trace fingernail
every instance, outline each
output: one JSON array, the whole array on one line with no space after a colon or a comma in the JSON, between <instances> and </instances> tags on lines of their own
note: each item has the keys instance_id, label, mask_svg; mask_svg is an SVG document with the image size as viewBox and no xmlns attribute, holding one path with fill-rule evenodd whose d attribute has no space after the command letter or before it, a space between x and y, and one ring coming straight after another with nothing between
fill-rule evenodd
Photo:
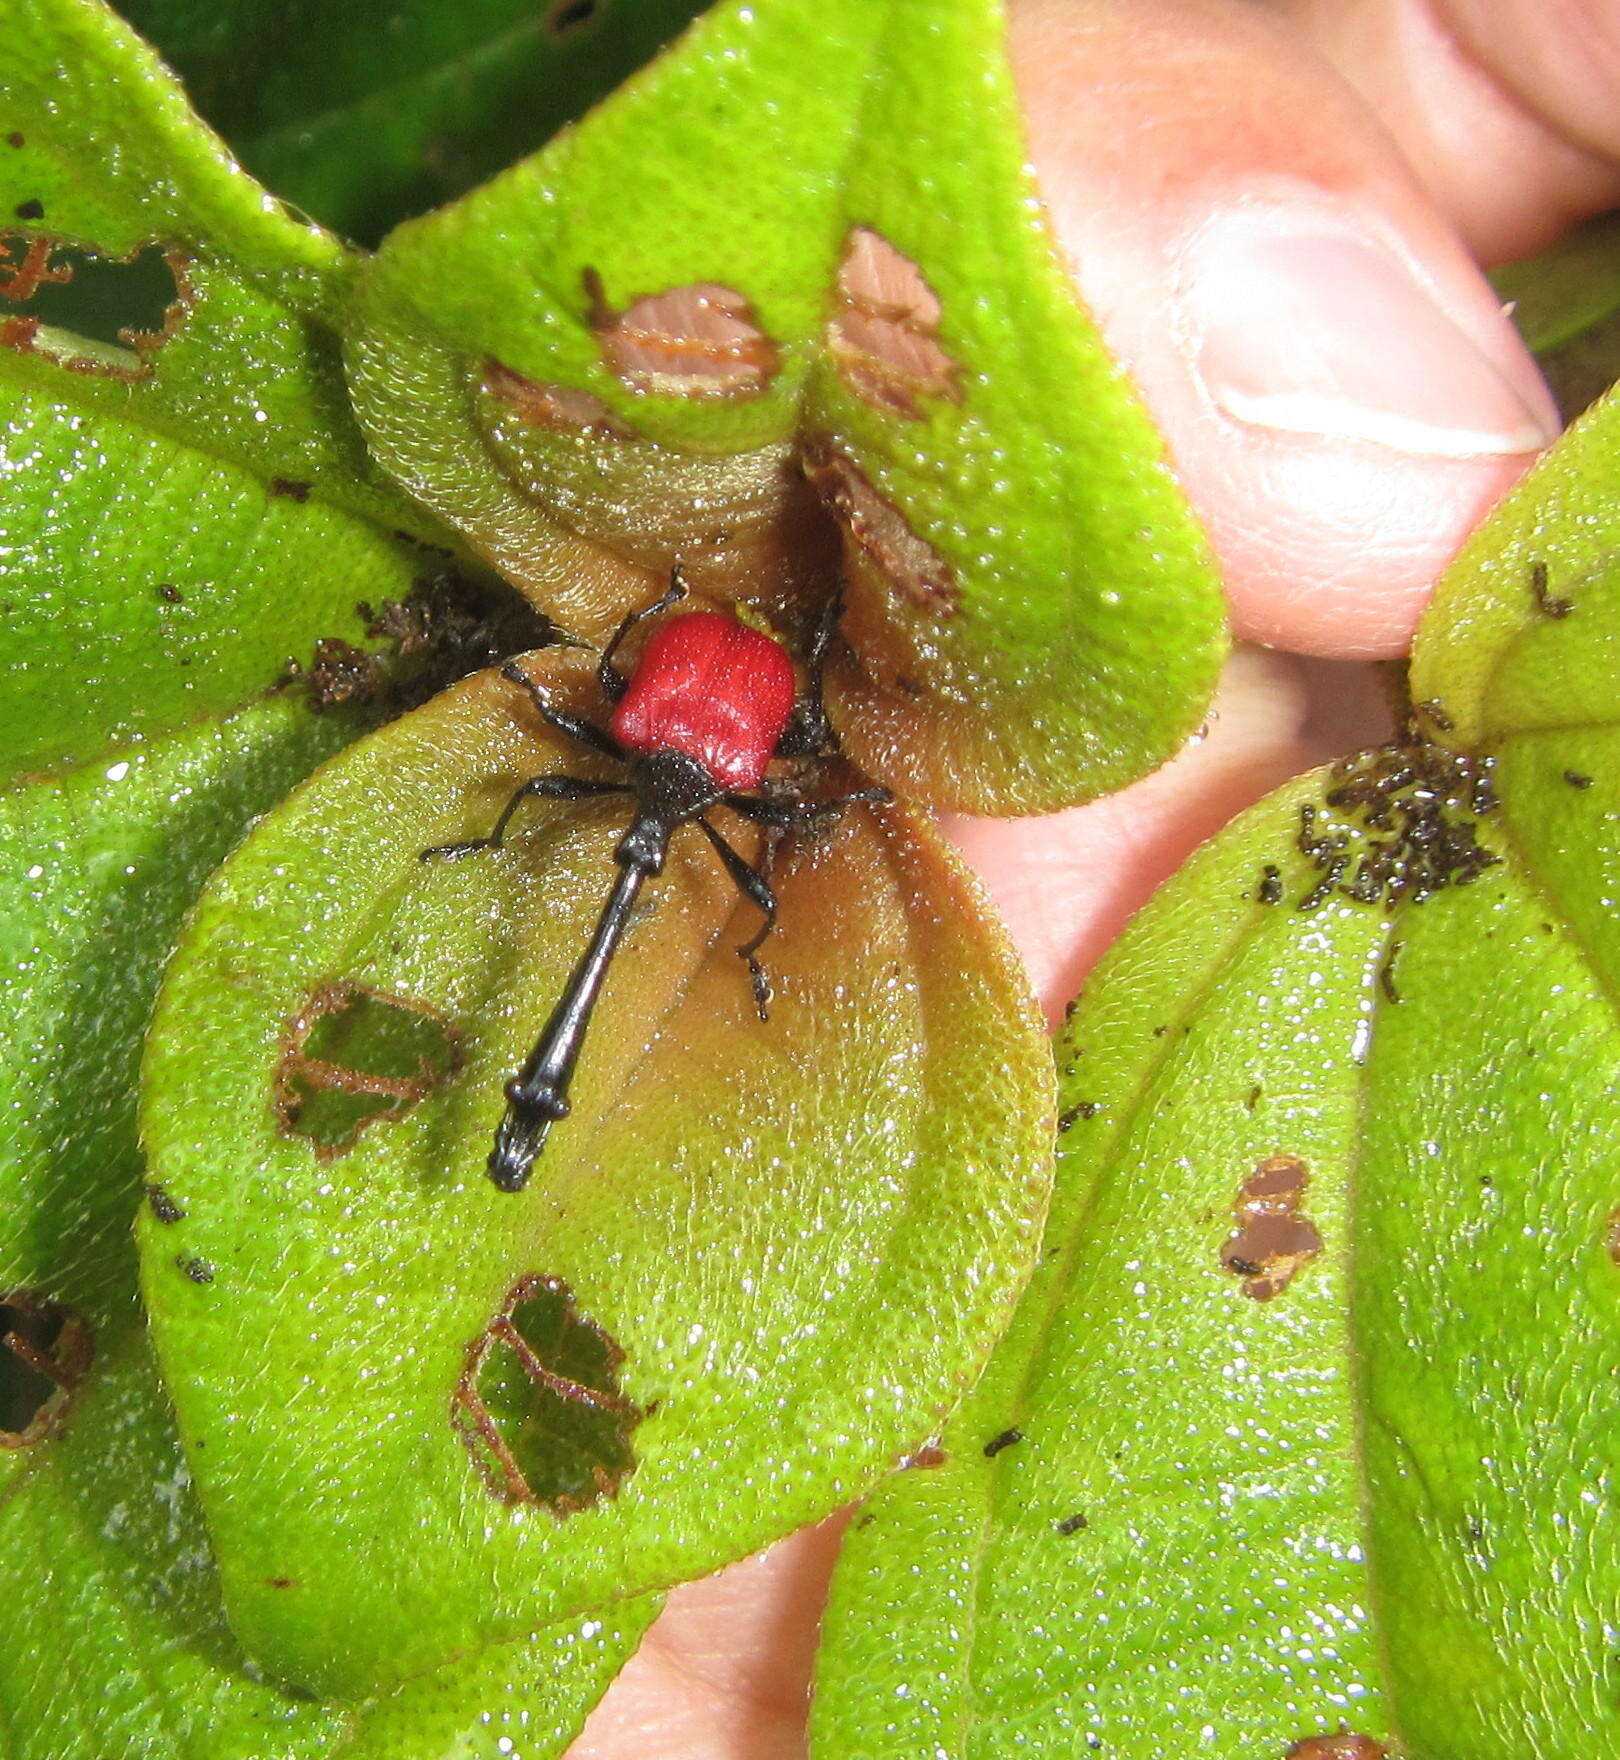
<instances>
[{"instance_id":1,"label":"fingernail","mask_svg":"<svg viewBox=\"0 0 1620 1760\"><path fill-rule=\"evenodd\" d=\"M1257 427L1368 442L1412 454L1464 458L1533 452L1549 445L1559 432L1558 413L1510 324L1484 283L1438 289L1391 243L1321 200L1267 199L1223 209L1190 238L1183 258L1179 301L1182 338L1196 374L1215 403L1232 418Z\"/></svg>"}]
</instances>

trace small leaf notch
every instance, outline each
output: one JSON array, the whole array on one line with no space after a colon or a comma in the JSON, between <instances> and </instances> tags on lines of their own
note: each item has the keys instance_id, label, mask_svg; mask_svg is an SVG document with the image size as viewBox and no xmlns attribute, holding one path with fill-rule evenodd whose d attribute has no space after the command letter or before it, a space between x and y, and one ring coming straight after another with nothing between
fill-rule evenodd
<instances>
[{"instance_id":1,"label":"small leaf notch","mask_svg":"<svg viewBox=\"0 0 1620 1760\"><path fill-rule=\"evenodd\" d=\"M376 991L345 981L334 981L317 987L290 1025L275 1080L273 1110L284 1134L308 1138L321 1161L346 1153L372 1123L400 1118L452 1075L460 1062L459 1038L437 1012L417 1001Z\"/></svg>"},{"instance_id":2,"label":"small leaf notch","mask_svg":"<svg viewBox=\"0 0 1620 1760\"><path fill-rule=\"evenodd\" d=\"M451 1397L451 1420L491 1494L510 1504L539 1503L563 1518L615 1494L636 1465L629 1439L646 1414L621 1394L617 1375L625 1354L609 1333L576 1309L570 1288L560 1279L532 1273L514 1286L493 1320L468 1347L466 1365Z\"/></svg>"}]
</instances>

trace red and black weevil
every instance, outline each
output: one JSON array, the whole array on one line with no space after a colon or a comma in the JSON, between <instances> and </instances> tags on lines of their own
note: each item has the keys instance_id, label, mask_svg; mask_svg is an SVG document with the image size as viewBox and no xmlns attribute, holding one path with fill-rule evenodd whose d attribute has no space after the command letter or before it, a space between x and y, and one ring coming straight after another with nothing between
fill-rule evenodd
<instances>
[{"instance_id":1,"label":"red and black weevil","mask_svg":"<svg viewBox=\"0 0 1620 1760\"><path fill-rule=\"evenodd\" d=\"M819 629L808 656L809 690L799 698L792 659L780 643L728 613L699 611L673 618L654 633L629 680L614 666L616 652L633 627L684 598L687 589L677 568L668 592L654 605L625 617L602 655L597 682L614 709L607 730L555 706L515 663L503 666L502 675L525 688L544 722L573 741L627 765L625 782L605 782L555 773L533 777L513 794L488 837L423 850L423 860L500 847L513 814L530 796L567 800L621 793L635 797L634 818L614 849L619 872L587 949L576 965L527 1062L506 1085L507 1108L487 1164L490 1179L505 1192L524 1188L551 1124L569 1113L567 1093L592 1013L644 881L662 871L673 832L691 822L704 833L739 890L765 916L760 932L737 950L748 966L762 1020L769 994L755 953L775 924L777 904L763 868L749 864L704 817L719 805L777 832L810 825L852 803L886 801L888 790L873 787L825 801L808 801L785 788L757 795L772 757L813 756L833 745L821 700L821 672L836 616L836 602Z\"/></svg>"}]
</instances>

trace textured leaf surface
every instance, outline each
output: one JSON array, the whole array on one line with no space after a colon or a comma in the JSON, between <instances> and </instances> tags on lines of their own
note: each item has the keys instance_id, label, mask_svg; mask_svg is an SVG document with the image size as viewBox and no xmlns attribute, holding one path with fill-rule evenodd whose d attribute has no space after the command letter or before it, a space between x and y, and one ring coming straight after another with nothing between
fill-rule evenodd
<instances>
[{"instance_id":1,"label":"textured leaf surface","mask_svg":"<svg viewBox=\"0 0 1620 1760\"><path fill-rule=\"evenodd\" d=\"M806 605L832 588L844 547L852 665L833 690L849 751L874 773L930 801L1004 812L1048 809L1120 784L1169 754L1199 717L1220 657L1219 601L1204 549L1144 415L1079 308L1033 199L993 0L939 7L916 0L788 0L756 9L727 1L579 127L450 208L398 229L360 277L348 359L357 410L380 459L562 622L600 629L676 558L709 591L766 605Z\"/></svg>"},{"instance_id":2,"label":"textured leaf surface","mask_svg":"<svg viewBox=\"0 0 1620 1760\"><path fill-rule=\"evenodd\" d=\"M134 1298L135 1266L130 1230L143 1176L134 1123L134 1077L146 1016L181 913L245 822L353 733L353 727L280 701L223 724L136 746L115 762L0 795L0 865L13 880L0 921L0 999L8 1024L0 1075L0 1300L24 1289L68 1304L90 1323L96 1353L58 1436L0 1453L0 1717L7 1760L97 1760L205 1752L213 1760L438 1760L494 1756L503 1735L530 1758L560 1752L651 1616L647 1602L477 1655L365 1708L331 1709L284 1695L248 1669L225 1625L211 1554ZM0 1357L0 1399L16 1363Z\"/></svg>"},{"instance_id":3,"label":"textured leaf surface","mask_svg":"<svg viewBox=\"0 0 1620 1760\"><path fill-rule=\"evenodd\" d=\"M9 1614L0 1635L0 1694L7 1760L148 1760L194 1754L217 1760L543 1760L561 1753L650 1620L656 1604L648 1599L547 1630L526 1643L492 1647L364 1705L336 1706L282 1693L245 1662L225 1623L207 1537L142 1329L131 1314L114 1351L103 1356L64 1436L0 1466L0 1580Z\"/></svg>"},{"instance_id":4,"label":"textured leaf surface","mask_svg":"<svg viewBox=\"0 0 1620 1760\"><path fill-rule=\"evenodd\" d=\"M1399 760L1413 775L1382 825L1345 801L1346 770L1291 786L1230 828L1159 895L1104 964L1059 1049L1066 1131L1043 1264L982 1384L946 1432L947 1465L885 1487L857 1522L835 1588L817 1697L818 1753L869 1756L1288 1754L1309 1738L1364 1737L1356 1759L1573 1760L1620 1741L1611 1665L1620 1591L1613 1481L1620 1438L1602 1393L1620 1369L1614 897L1620 828L1615 788L1617 678L1606 576L1577 576L1569 610L1547 612L1572 567L1613 547L1606 500L1593 497L1612 418L1600 410L1504 506L1454 570L1425 629L1414 675L1423 724L1475 744L1445 805L1446 753L1414 745ZM1448 848L1459 883L1384 908L1351 897L1398 844L1412 862ZM1468 812L1487 762L1501 807ZM1553 573L1538 609L1527 565L1545 557Z\"/></svg>"},{"instance_id":5,"label":"textured leaf surface","mask_svg":"<svg viewBox=\"0 0 1620 1760\"><path fill-rule=\"evenodd\" d=\"M781 927L766 946L777 999L762 1025L731 945L753 926L704 842L684 836L614 972L571 1097L526 1193L501 1194L482 1176L506 1075L525 1055L606 893L622 803L543 808L501 855L423 865L420 849L484 829L517 781L571 759L511 685L485 674L349 751L268 819L209 888L172 967L151 1046L144 1128L157 1177L187 1214L142 1224L146 1295L222 1564L235 1627L270 1670L325 1689L362 1690L465 1646L703 1572L829 1511L931 1431L981 1359L1027 1271L1046 1198L1050 1121L1046 1049L1013 962L973 888L919 821L899 808L853 814L778 863ZM301 1019L337 986L458 1041L457 1073L397 1116L373 1118L322 1160L308 1119L273 1105ZM474 1374L468 1356L525 1280L560 1280L572 1302L577 1359L552 1365L600 1389L603 1352L623 1351L615 1392L640 1411L603 1426L579 1401L551 1417L502 1353ZM463 1435L469 1374L531 1480L519 1501ZM525 663L542 680L586 680L585 660L552 654ZM618 1494L592 1499L592 1466ZM267 1587L284 1576L322 1593Z\"/></svg>"},{"instance_id":6,"label":"textured leaf surface","mask_svg":"<svg viewBox=\"0 0 1620 1760\"><path fill-rule=\"evenodd\" d=\"M371 245L407 215L439 205L533 149L639 66L699 8L696 0L489 0L445 6L441 0L382 0L335 9L316 0L242 0L199 7L186 0L126 0L120 9L176 68L201 114L228 139L248 170L284 198L345 235Z\"/></svg>"},{"instance_id":7,"label":"textured leaf surface","mask_svg":"<svg viewBox=\"0 0 1620 1760\"><path fill-rule=\"evenodd\" d=\"M432 537L436 528L368 462L348 408L334 341L319 314L339 296L347 264L335 240L282 214L186 109L179 87L110 12L85 0L29 0L8 10L6 52L0 64L0 213L30 215L0 234L0 538L9 677L0 714L0 775L84 762L129 740L241 707L322 636L366 640L358 603L403 598L422 569L421 552L395 527Z\"/></svg>"},{"instance_id":8,"label":"textured leaf surface","mask_svg":"<svg viewBox=\"0 0 1620 1760\"><path fill-rule=\"evenodd\" d=\"M1342 899L1301 914L1297 787L1247 817L1168 887L1101 972L1062 1049L1070 1126L1044 1266L986 1380L946 1433L947 1466L904 1476L873 1498L840 1566L817 1689L818 1754L871 1756L1209 1752L1282 1756L1297 1741L1349 1731L1416 1760L1577 1757L1618 1736L1605 1637L1620 1614L1613 1513L1603 1489L1615 1466L1614 1424L1594 1392L1620 1369L1616 1264L1606 1244L1616 1197L1613 1009L1579 947L1515 860L1392 917ZM1271 1299L1255 1299L1242 1272L1244 1185L1282 1157L1306 1170L1298 1209L1321 1243ZM1284 903L1259 903L1256 884L1268 859L1288 878ZM1490 1007L1479 1006L1480 952L1490 961Z\"/></svg>"},{"instance_id":9,"label":"textured leaf surface","mask_svg":"<svg viewBox=\"0 0 1620 1760\"><path fill-rule=\"evenodd\" d=\"M127 1238L142 1175L133 1122L140 1041L167 952L185 908L253 813L264 810L318 761L354 735L355 727L284 701L258 708L224 725L130 747L114 759L45 783L19 784L0 795L0 859L9 881L0 915L0 1003L7 1025L0 1095L0 1289L45 1279L52 1295L84 1309L96 1324L123 1313L133 1293L133 1257Z\"/></svg>"}]
</instances>

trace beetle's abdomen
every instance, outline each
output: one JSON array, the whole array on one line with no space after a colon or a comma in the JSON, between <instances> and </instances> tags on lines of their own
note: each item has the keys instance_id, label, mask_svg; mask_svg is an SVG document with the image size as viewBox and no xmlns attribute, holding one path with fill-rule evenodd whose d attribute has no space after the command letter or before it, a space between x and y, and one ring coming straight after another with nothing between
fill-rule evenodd
<instances>
[{"instance_id":1,"label":"beetle's abdomen","mask_svg":"<svg viewBox=\"0 0 1620 1760\"><path fill-rule=\"evenodd\" d=\"M792 662L781 644L725 613L693 612L667 620L652 636L610 721L611 735L633 756L674 749L701 763L724 790L748 790L758 787L795 703L796 683Z\"/></svg>"}]
</instances>

